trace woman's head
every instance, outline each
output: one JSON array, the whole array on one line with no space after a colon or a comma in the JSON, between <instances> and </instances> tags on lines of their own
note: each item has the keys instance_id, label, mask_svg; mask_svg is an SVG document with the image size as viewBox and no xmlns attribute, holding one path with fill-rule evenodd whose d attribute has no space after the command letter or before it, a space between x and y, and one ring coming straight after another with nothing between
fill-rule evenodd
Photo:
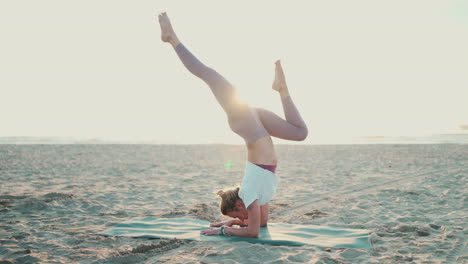
<instances>
[{"instance_id":1,"label":"woman's head","mask_svg":"<svg viewBox=\"0 0 468 264\"><path fill-rule=\"evenodd\" d=\"M248 212L243 202L238 195L240 187L236 188L232 188L219 191L217 193L221 198L220 209L223 215L225 215L242 220L248 219Z\"/></svg>"},{"instance_id":2,"label":"woman's head","mask_svg":"<svg viewBox=\"0 0 468 264\"><path fill-rule=\"evenodd\" d=\"M241 199L240 198L238 194L240 188L238 187L236 188L231 188L218 191L217 194L221 199L220 205L220 209L223 215L227 215L230 211L235 211L236 209L236 202Z\"/></svg>"},{"instance_id":3,"label":"woman's head","mask_svg":"<svg viewBox=\"0 0 468 264\"><path fill-rule=\"evenodd\" d=\"M239 218L241 220L248 219L248 212L246 209L244 204L238 195L240 187L236 188L232 188L219 191L216 193L221 197L220 208L222 214L235 218Z\"/></svg>"}]
</instances>

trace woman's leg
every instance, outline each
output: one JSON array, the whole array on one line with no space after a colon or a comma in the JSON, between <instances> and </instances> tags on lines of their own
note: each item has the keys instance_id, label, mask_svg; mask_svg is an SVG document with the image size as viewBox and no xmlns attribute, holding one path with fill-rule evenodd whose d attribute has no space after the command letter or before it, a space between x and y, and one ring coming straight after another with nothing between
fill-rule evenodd
<instances>
[{"instance_id":1,"label":"woman's leg","mask_svg":"<svg viewBox=\"0 0 468 264\"><path fill-rule=\"evenodd\" d=\"M281 99L286 120L281 118L275 114L265 109L257 108L257 111L264 126L270 135L283 139L300 141L305 139L308 135L308 131L307 127L295 105L289 93L288 87L287 87L283 70L280 61L276 61L275 78L273 85L273 89L279 92Z\"/></svg>"},{"instance_id":2,"label":"woman's leg","mask_svg":"<svg viewBox=\"0 0 468 264\"><path fill-rule=\"evenodd\" d=\"M201 62L180 42L175 48L175 50L180 59L185 66L190 72L204 81L210 88L215 97L221 106L229 116L231 113L234 109L236 104L232 104L237 102L236 95L236 90L226 79L213 69L206 66Z\"/></svg>"},{"instance_id":3,"label":"woman's leg","mask_svg":"<svg viewBox=\"0 0 468 264\"><path fill-rule=\"evenodd\" d=\"M259 115L261 121L263 125L270 135L279 138L287 140L291 140L300 141L304 140L308 134L308 129L306 125L298 111L290 95L286 97L282 97L281 99L286 120L285 120L274 113L265 109L260 108L256 108Z\"/></svg>"},{"instance_id":4,"label":"woman's leg","mask_svg":"<svg viewBox=\"0 0 468 264\"><path fill-rule=\"evenodd\" d=\"M217 100L226 113L231 116L235 115L235 112L240 110L239 103L236 96L236 89L222 76L214 70L206 66L193 55L178 39L172 27L169 19L165 13L158 15L162 33L161 38L164 42L168 42L172 45L183 64L190 72L204 81L209 86Z\"/></svg>"}]
</instances>

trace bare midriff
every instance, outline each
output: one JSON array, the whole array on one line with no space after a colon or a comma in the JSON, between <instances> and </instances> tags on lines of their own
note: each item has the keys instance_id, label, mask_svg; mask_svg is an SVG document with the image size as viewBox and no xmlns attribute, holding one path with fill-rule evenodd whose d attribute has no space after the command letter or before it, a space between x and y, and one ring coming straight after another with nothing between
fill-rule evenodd
<instances>
[{"instance_id":1,"label":"bare midriff","mask_svg":"<svg viewBox=\"0 0 468 264\"><path fill-rule=\"evenodd\" d=\"M276 153L274 147L273 142L270 136L265 136L253 142L247 143L248 155L248 161L256 164L273 165L277 165L277 160Z\"/></svg>"}]
</instances>

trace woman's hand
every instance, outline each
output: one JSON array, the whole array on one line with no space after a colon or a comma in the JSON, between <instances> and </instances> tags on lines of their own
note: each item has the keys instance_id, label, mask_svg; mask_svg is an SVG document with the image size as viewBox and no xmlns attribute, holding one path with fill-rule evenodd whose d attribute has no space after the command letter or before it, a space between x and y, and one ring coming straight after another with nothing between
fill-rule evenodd
<instances>
[{"instance_id":1,"label":"woman's hand","mask_svg":"<svg viewBox=\"0 0 468 264\"><path fill-rule=\"evenodd\" d=\"M226 226L230 227L232 226L234 221L233 220L232 218L231 220L227 220L222 222L216 223L212 223L211 222L210 227L217 227Z\"/></svg>"},{"instance_id":2,"label":"woman's hand","mask_svg":"<svg viewBox=\"0 0 468 264\"><path fill-rule=\"evenodd\" d=\"M200 231L201 234L210 236L211 235L220 235L221 233L219 228L214 228L216 229L209 229Z\"/></svg>"},{"instance_id":3,"label":"woman's hand","mask_svg":"<svg viewBox=\"0 0 468 264\"><path fill-rule=\"evenodd\" d=\"M281 64L280 60L277 60L275 63L275 78L272 87L272 89L277 91L280 92L285 89L287 89L287 87L285 77Z\"/></svg>"}]
</instances>

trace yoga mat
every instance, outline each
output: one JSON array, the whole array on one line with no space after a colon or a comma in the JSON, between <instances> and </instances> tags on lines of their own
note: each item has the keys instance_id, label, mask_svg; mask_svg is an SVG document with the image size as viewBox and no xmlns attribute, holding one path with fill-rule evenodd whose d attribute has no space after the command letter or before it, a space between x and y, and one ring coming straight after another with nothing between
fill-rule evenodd
<instances>
[{"instance_id":1,"label":"yoga mat","mask_svg":"<svg viewBox=\"0 0 468 264\"><path fill-rule=\"evenodd\" d=\"M209 226L210 222L203 220L183 218L169 218L161 219L150 217L138 217L118 224L108 229L104 230L101 234L107 236L122 236L137 237L160 238L170 238L185 239L199 241L244 241L252 243L293 246L312 245L322 247L349 248L356 248L370 250L372 249L368 235L369 231L364 229L352 229L312 225L304 225L277 223L269 223L267 227L261 227L260 230L259 238L251 238L232 236L222 236L218 235L210 236L206 236L199 233L199 231L210 228Z\"/></svg>"}]
</instances>

